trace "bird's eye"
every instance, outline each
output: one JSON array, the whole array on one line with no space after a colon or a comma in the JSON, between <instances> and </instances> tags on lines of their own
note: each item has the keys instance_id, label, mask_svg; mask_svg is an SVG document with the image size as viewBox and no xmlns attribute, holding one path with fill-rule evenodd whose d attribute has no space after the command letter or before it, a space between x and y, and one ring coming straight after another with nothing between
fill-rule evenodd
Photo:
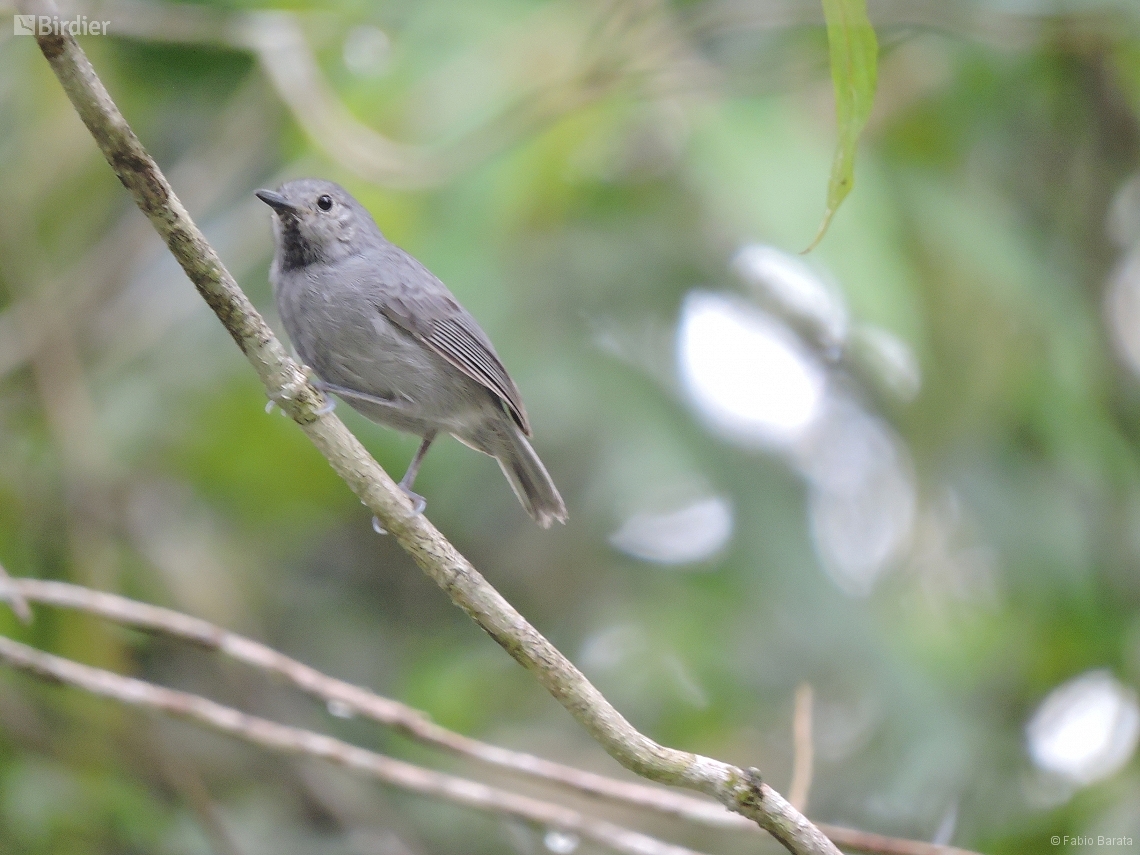
<instances>
[{"instance_id":1,"label":"bird's eye","mask_svg":"<svg viewBox=\"0 0 1140 855\"><path fill-rule=\"evenodd\" d=\"M325 211L329 211L333 204L332 198L328 195L321 195L317 200L317 205L320 210Z\"/></svg>"}]
</instances>

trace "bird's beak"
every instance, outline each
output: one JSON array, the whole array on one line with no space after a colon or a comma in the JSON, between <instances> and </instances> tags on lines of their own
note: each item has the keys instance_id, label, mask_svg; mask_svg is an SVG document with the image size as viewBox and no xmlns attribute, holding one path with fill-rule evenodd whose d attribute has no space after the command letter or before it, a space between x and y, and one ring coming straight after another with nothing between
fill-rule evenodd
<instances>
[{"instance_id":1,"label":"bird's beak","mask_svg":"<svg viewBox=\"0 0 1140 855\"><path fill-rule=\"evenodd\" d=\"M294 214L298 213L298 209L288 201L280 194L276 192L268 190L258 190L255 194L259 199L271 207L277 212Z\"/></svg>"}]
</instances>

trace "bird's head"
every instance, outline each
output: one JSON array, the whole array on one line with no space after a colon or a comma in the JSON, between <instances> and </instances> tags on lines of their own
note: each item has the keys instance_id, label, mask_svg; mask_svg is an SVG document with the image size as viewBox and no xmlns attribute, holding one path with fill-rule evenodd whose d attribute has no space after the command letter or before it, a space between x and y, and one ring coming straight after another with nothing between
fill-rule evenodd
<instances>
[{"instance_id":1,"label":"bird's head","mask_svg":"<svg viewBox=\"0 0 1140 855\"><path fill-rule=\"evenodd\" d=\"M384 238L368 211L341 186L333 182L316 179L299 179L285 183L275 191L259 190L255 195L274 210L274 232L278 265L284 270L301 268L317 262L332 262L359 253Z\"/></svg>"}]
</instances>

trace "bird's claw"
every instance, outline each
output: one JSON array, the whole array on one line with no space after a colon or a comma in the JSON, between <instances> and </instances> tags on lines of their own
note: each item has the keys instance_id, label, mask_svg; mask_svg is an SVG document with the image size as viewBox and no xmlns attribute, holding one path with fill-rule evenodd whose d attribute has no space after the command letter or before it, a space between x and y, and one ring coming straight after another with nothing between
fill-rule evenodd
<instances>
[{"instance_id":1,"label":"bird's claw","mask_svg":"<svg viewBox=\"0 0 1140 855\"><path fill-rule=\"evenodd\" d=\"M314 412L318 416L322 416L331 412L336 409L336 401L332 396L330 387L307 365L303 368L311 384L325 396L325 402Z\"/></svg>"},{"instance_id":2,"label":"bird's claw","mask_svg":"<svg viewBox=\"0 0 1140 855\"><path fill-rule=\"evenodd\" d=\"M413 515L417 516L423 513L426 508L427 503L425 498L400 483L400 488L413 504Z\"/></svg>"},{"instance_id":3,"label":"bird's claw","mask_svg":"<svg viewBox=\"0 0 1140 855\"><path fill-rule=\"evenodd\" d=\"M427 503L425 498L409 489L401 484L399 484L400 489L406 495L413 505L412 511L414 516L422 514L426 508ZM378 517L374 516L372 519L372 527L375 532L380 535L384 535L388 534L388 530L383 527Z\"/></svg>"}]
</instances>

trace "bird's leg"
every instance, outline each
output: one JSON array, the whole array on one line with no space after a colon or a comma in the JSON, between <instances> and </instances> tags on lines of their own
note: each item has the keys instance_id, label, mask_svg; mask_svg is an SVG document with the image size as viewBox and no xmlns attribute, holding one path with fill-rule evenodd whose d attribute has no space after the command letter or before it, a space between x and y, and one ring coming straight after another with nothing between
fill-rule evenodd
<instances>
[{"instance_id":1,"label":"bird's leg","mask_svg":"<svg viewBox=\"0 0 1140 855\"><path fill-rule=\"evenodd\" d=\"M404 476L399 483L400 488L412 499L415 514L422 513L426 506L426 499L411 490L423 459L426 454L436 435L436 431L432 430L426 433Z\"/></svg>"},{"instance_id":2,"label":"bird's leg","mask_svg":"<svg viewBox=\"0 0 1140 855\"><path fill-rule=\"evenodd\" d=\"M436 435L436 431L429 431L424 437L405 474L398 485L413 503L413 513L417 515L422 513L426 507L426 499L411 489L423 459ZM383 527L378 518L374 516L372 520L372 526L376 533L383 535L389 533Z\"/></svg>"}]
</instances>

